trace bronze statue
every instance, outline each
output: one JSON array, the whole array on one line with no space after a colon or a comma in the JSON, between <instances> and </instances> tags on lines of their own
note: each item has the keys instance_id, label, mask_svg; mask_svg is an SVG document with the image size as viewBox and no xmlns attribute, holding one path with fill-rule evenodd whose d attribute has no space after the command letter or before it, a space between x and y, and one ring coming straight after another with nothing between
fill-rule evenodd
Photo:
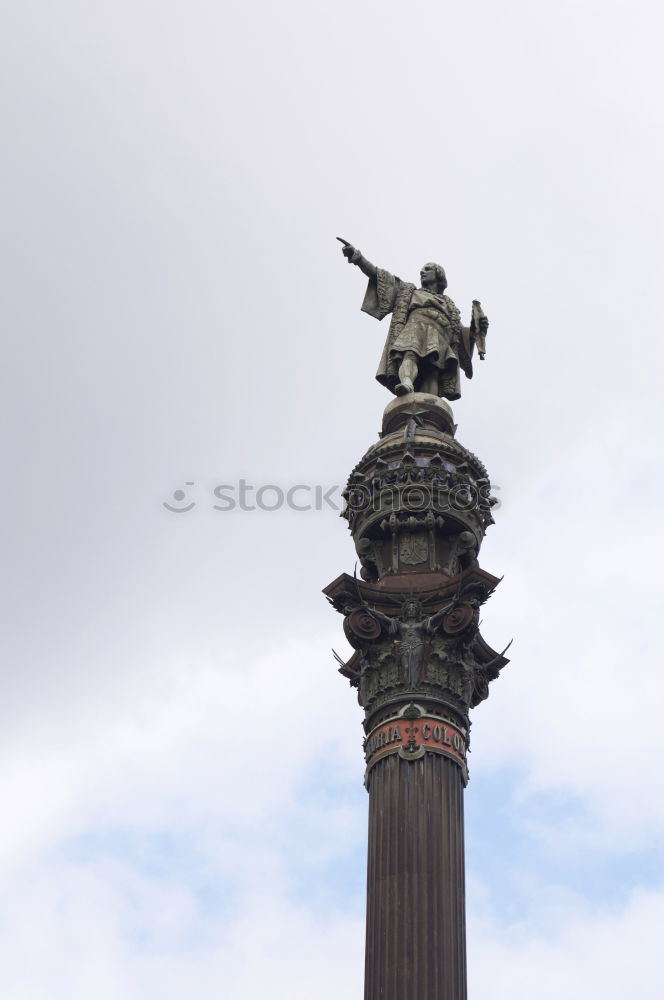
<instances>
[{"instance_id":1,"label":"bronze statue","mask_svg":"<svg viewBox=\"0 0 664 1000\"><path fill-rule=\"evenodd\" d=\"M421 602L413 597L405 601L400 619L389 616L365 604L370 614L385 626L390 637L399 636L399 658L408 686L414 690L420 682L424 656L426 639L437 631L444 617L453 606L453 603L448 604L434 615L426 618L423 615Z\"/></svg>"},{"instance_id":2,"label":"bronze statue","mask_svg":"<svg viewBox=\"0 0 664 1000\"><path fill-rule=\"evenodd\" d=\"M428 393L451 400L460 398L460 367L468 378L472 378L472 354L476 344L481 361L485 358L488 321L478 300L473 300L471 324L469 328L462 326L459 310L445 292L447 281L444 269L435 263L424 264L420 273L421 284L419 288L374 265L346 240L336 237L343 245L342 252L349 262L356 265L370 279L361 309L379 320L392 312L392 318L385 346L376 376L377 380L397 396L417 391Z\"/></svg>"}]
</instances>

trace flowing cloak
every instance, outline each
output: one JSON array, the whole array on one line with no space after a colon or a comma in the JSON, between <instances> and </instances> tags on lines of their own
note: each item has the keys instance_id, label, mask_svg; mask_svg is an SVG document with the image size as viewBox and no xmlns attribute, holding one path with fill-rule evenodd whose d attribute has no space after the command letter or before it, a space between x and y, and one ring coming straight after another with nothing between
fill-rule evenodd
<instances>
[{"instance_id":1,"label":"flowing cloak","mask_svg":"<svg viewBox=\"0 0 664 1000\"><path fill-rule=\"evenodd\" d=\"M370 278L361 310L379 320L392 313L389 331L375 378L393 392L399 381L398 371L405 351L412 351L429 366L438 370L439 394L451 400L460 398L459 365L468 377L472 378L472 366L469 352L466 347L458 309L449 297L429 292L399 278L382 269L377 269L375 277Z\"/></svg>"}]
</instances>

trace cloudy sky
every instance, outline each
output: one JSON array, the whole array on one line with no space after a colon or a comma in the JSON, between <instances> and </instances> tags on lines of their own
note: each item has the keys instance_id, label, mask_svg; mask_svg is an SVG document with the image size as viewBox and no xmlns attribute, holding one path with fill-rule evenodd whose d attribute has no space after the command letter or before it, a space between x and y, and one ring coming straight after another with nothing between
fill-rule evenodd
<instances>
[{"instance_id":1,"label":"cloudy sky","mask_svg":"<svg viewBox=\"0 0 664 1000\"><path fill-rule=\"evenodd\" d=\"M454 407L459 439L486 462L502 501L482 551L482 566L505 580L485 609L483 634L498 649L514 636L511 665L475 715L467 812L469 975L473 1000L596 995L654 1000L664 991L660 950L664 911L663 680L660 663L661 463L662 200L661 9L643 0L441 3L356 0L239 3L208 0L18 0L5 6L0 54L2 82L3 488L2 823L0 827L0 998L6 1000L127 1000L273 996L360 997L362 988L366 814L359 710L329 651L345 649L340 622L319 591L354 564L353 546L333 504L346 475L375 437L389 395L373 379L386 328L360 312L363 277L344 262L334 236L343 235L379 264L409 279L431 258L445 264L451 294L467 319L472 298L480 298L491 320L487 359ZM219 509L218 486L237 498L240 480L252 487L304 485L332 497L307 511Z\"/></svg>"}]
</instances>

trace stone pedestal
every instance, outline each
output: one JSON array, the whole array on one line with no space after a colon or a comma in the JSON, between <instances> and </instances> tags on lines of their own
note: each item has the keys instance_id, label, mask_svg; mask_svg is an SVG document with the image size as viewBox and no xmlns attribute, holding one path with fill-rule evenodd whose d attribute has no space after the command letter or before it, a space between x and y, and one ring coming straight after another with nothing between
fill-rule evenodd
<instances>
[{"instance_id":1,"label":"stone pedestal","mask_svg":"<svg viewBox=\"0 0 664 1000\"><path fill-rule=\"evenodd\" d=\"M344 615L344 631L355 652L339 669L357 691L364 713L366 784L370 797L367 902L365 1000L466 1000L463 789L468 779L469 710L488 696L488 685L508 661L484 642L478 630L480 608L500 581L479 567L478 556L486 528L493 522L489 476L480 460L456 441L451 408L437 397L416 393L397 399L386 408L380 439L372 445L351 473L345 493L347 518L361 567L361 579L344 573L323 591L335 608Z\"/></svg>"}]
</instances>

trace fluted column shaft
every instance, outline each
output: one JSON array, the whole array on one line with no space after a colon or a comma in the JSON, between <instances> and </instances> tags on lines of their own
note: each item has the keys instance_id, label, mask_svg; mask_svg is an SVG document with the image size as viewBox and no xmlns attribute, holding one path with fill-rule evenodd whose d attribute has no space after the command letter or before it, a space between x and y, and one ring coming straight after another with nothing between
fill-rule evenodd
<instances>
[{"instance_id":1,"label":"fluted column shaft","mask_svg":"<svg viewBox=\"0 0 664 1000\"><path fill-rule=\"evenodd\" d=\"M441 755L428 753L418 760L406 761L394 753L377 762L370 772L365 992L365 1000L467 1000L466 973L463 787L462 771L455 762Z\"/></svg>"}]
</instances>

